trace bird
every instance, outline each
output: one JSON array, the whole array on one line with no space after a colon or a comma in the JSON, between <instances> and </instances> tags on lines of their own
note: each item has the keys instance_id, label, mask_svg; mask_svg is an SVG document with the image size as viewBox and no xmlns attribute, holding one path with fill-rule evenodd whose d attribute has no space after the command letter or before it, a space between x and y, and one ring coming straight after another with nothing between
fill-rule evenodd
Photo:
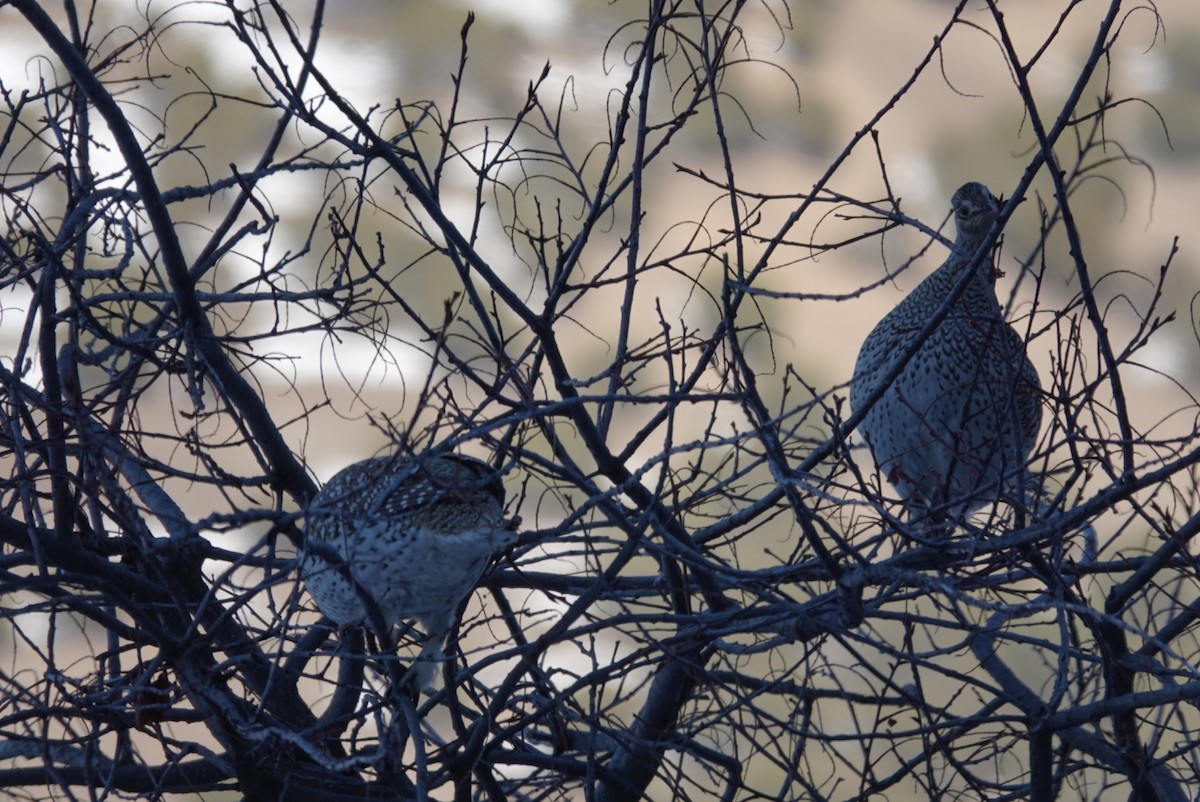
<instances>
[{"instance_id":1,"label":"bird","mask_svg":"<svg viewBox=\"0 0 1200 802\"><path fill-rule=\"evenodd\" d=\"M1036 444L1041 422L1041 386L1038 373L1027 355L1024 340L1005 319L994 290L997 273L989 258L972 259L983 245L1003 203L983 184L969 181L954 193L951 203L957 234L949 257L878 322L859 349L850 386L851 411L865 411L858 427L881 474L895 487L912 521L922 516L933 522L964 519L987 504L1003 501L1017 505L1024 499L1024 468ZM968 269L972 271L965 288L942 319L917 346L925 326L948 300ZM886 377L914 346L917 350L896 377L868 407Z\"/></svg>"},{"instance_id":2,"label":"bird","mask_svg":"<svg viewBox=\"0 0 1200 802\"><path fill-rule=\"evenodd\" d=\"M404 620L414 619L424 631L425 642L406 680L425 691L433 687L437 663L444 659L443 648L458 607L468 597L494 557L516 541L515 522L504 517L505 493L499 474L485 462L456 454L379 456L351 464L332 477L313 498L306 510L305 547L299 564L302 580L321 613L340 627L371 625L375 614L389 630Z\"/></svg>"}]
</instances>

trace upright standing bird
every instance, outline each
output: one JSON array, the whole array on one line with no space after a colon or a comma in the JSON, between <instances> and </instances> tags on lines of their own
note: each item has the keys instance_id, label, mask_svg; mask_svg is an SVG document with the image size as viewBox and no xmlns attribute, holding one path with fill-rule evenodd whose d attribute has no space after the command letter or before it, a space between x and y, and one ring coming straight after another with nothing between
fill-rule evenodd
<instances>
[{"instance_id":1,"label":"upright standing bird","mask_svg":"<svg viewBox=\"0 0 1200 802\"><path fill-rule=\"evenodd\" d=\"M908 505L911 514L928 513L936 519L963 518L988 503L1023 499L1022 470L1036 442L1041 419L1040 382L1019 334L1004 320L995 292L992 262L984 258L975 266L963 293L861 420L860 428L878 467ZM862 409L887 375L915 344L925 326L951 295L983 242L1002 205L983 184L970 182L957 189L951 203L958 234L950 257L879 322L864 341L857 358L850 390L852 410Z\"/></svg>"},{"instance_id":2,"label":"upright standing bird","mask_svg":"<svg viewBox=\"0 0 1200 802\"><path fill-rule=\"evenodd\" d=\"M313 499L306 512L306 539L326 544L329 549L306 548L300 569L305 585L322 612L341 627L369 622L367 599L377 607L385 625L390 627L406 619L417 619L427 636L415 669L417 687L430 688L457 607L469 595L491 559L516 539L513 524L504 518L504 490L497 473L482 461L456 455L382 456L352 464L335 475ZM331 549L340 565L326 558Z\"/></svg>"}]
</instances>

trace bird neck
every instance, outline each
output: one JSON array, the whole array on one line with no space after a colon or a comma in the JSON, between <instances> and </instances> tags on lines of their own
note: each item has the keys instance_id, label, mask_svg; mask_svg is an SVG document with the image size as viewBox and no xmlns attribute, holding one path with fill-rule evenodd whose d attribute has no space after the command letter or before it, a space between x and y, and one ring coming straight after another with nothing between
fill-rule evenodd
<instances>
[{"instance_id":1,"label":"bird neck","mask_svg":"<svg viewBox=\"0 0 1200 802\"><path fill-rule=\"evenodd\" d=\"M950 294L962 278L962 271L971 266L971 258L978 249L980 242L957 242L948 260L927 279L936 294L942 297ZM990 260L986 256L973 266L971 279L960 298L961 304L978 309L980 304L998 312L998 302L996 298L993 268Z\"/></svg>"}]
</instances>

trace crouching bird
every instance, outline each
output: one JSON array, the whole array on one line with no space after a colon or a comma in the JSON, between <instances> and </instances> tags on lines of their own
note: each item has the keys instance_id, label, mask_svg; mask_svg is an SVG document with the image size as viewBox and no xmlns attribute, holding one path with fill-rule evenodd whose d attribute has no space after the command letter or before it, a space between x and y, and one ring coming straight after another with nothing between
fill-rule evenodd
<instances>
[{"instance_id":1,"label":"crouching bird","mask_svg":"<svg viewBox=\"0 0 1200 802\"><path fill-rule=\"evenodd\" d=\"M424 691L432 687L457 607L473 590L490 561L516 539L514 523L504 518L505 493L499 476L487 463L471 458L450 454L414 456L382 456L352 464L335 475L314 497L306 512L306 546L299 566L302 579L321 612L341 627L371 623L368 611L373 606L387 628L413 618L424 631L425 643L406 680Z\"/></svg>"}]
</instances>

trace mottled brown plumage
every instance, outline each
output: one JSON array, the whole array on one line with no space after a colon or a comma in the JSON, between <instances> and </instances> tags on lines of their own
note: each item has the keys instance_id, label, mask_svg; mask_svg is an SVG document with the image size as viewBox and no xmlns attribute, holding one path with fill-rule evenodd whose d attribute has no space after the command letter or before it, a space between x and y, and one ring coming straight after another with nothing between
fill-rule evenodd
<instances>
[{"instance_id":1,"label":"mottled brown plumage","mask_svg":"<svg viewBox=\"0 0 1200 802\"><path fill-rule=\"evenodd\" d=\"M336 474L318 493L307 510L306 538L326 543L346 565L332 565L313 550L306 550L301 562L301 577L322 613L341 626L369 623L364 595L375 603L387 627L408 619L417 620L428 637L417 666L417 685L427 687L433 683L434 667L458 605L469 595L491 559L516 539L511 524L504 517L504 490L497 474L484 462L456 455L414 457L380 457L356 463Z\"/></svg>"},{"instance_id":2,"label":"mottled brown plumage","mask_svg":"<svg viewBox=\"0 0 1200 802\"><path fill-rule=\"evenodd\" d=\"M1005 321L996 296L992 264L985 258L977 265L963 293L862 420L859 427L881 471L910 507L942 517L961 517L991 502L1022 500L1022 469L1035 445L1041 419L1040 382L1019 334ZM861 347L851 384L851 407L859 411L893 367L913 346L922 330L948 298L984 241L1001 205L982 183L967 183L954 194L952 204L957 230L955 246L945 263L921 283L875 326Z\"/></svg>"}]
</instances>

